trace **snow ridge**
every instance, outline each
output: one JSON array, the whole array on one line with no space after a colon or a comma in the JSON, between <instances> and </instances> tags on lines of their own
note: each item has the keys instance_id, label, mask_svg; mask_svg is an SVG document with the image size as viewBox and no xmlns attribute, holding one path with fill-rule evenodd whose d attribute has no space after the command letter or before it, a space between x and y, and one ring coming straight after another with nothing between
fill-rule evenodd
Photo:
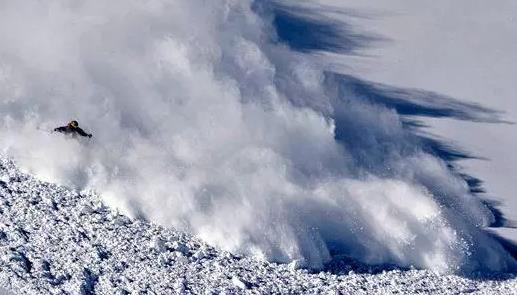
<instances>
[{"instance_id":1,"label":"snow ridge","mask_svg":"<svg viewBox=\"0 0 517 295\"><path fill-rule=\"evenodd\" d=\"M345 267L340 275L322 272L315 274L297 268L296 263L281 265L260 261L250 257L241 257L214 248L187 234L155 225L141 220L133 220L104 206L97 195L92 193L78 192L56 185L39 181L19 171L12 161L2 158L0 164L0 284L20 294L143 294L198 294L207 292L233 294L292 294L387 293L412 294L425 292L447 294L496 292L500 294L510 294L517 289L517 280L512 274L502 274L483 280L468 279L453 275L440 276L427 270L389 271L376 274L357 273Z\"/></svg>"}]
</instances>

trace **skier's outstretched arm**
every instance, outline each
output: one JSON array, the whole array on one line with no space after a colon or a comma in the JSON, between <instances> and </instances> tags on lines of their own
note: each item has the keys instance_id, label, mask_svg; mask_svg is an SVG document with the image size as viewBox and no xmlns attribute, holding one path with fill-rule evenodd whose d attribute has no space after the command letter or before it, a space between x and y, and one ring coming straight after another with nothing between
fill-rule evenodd
<instances>
[{"instance_id":1,"label":"skier's outstretched arm","mask_svg":"<svg viewBox=\"0 0 517 295\"><path fill-rule=\"evenodd\" d=\"M87 133L82 129L78 127L77 126L76 130L79 135L86 137L92 137L92 134L89 134Z\"/></svg>"},{"instance_id":2,"label":"skier's outstretched arm","mask_svg":"<svg viewBox=\"0 0 517 295\"><path fill-rule=\"evenodd\" d=\"M66 131L66 127L64 126L62 127L58 127L53 130L55 132L64 132Z\"/></svg>"}]
</instances>

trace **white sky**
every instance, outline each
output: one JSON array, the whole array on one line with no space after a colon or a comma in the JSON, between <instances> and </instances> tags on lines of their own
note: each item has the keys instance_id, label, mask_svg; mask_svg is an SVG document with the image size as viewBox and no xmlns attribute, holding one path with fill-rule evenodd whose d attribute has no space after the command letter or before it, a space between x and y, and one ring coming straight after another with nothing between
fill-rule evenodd
<instances>
[{"instance_id":1,"label":"white sky","mask_svg":"<svg viewBox=\"0 0 517 295\"><path fill-rule=\"evenodd\" d=\"M370 18L355 19L353 23L368 31L381 34L393 41L367 52L373 57L352 59L353 72L363 78L396 86L418 88L433 91L467 101L480 103L485 106L506 112L505 120L517 122L517 2L512 0L485 1L479 0L427 0L423 1L403 0L383 0L373 1L351 0L312 0L314 2L354 9L358 12L370 14ZM517 219L517 201L513 186L517 181L517 125L485 124L438 119L427 119L434 133L453 139L463 147L479 156L486 157L488 161L472 160L461 162L467 171L485 181L489 195L504 202L503 212L510 218ZM503 230L505 236L517 239L517 230Z\"/></svg>"}]
</instances>

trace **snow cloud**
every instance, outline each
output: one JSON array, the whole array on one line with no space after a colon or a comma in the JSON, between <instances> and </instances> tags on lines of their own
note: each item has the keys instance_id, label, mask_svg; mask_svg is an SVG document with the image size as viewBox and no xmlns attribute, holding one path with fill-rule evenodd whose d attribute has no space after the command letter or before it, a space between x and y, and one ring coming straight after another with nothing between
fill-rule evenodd
<instances>
[{"instance_id":1,"label":"snow cloud","mask_svg":"<svg viewBox=\"0 0 517 295\"><path fill-rule=\"evenodd\" d=\"M497 242L482 230L494 218L482 202L470 193L466 182L447 167L446 163L422 149L420 141L407 131L397 112L341 90L337 80L327 75L319 62L277 40L271 14L251 1L204 1L190 0L118 1L7 1L0 1L0 148L28 171L43 179L79 188L97 190L109 204L129 214L188 231L223 249L281 262L298 260L307 267L321 268L334 257L343 254L365 263L421 267L442 271L466 271L478 269L505 270L516 264ZM73 119L95 136L91 139L71 139L48 131Z\"/></svg>"}]
</instances>

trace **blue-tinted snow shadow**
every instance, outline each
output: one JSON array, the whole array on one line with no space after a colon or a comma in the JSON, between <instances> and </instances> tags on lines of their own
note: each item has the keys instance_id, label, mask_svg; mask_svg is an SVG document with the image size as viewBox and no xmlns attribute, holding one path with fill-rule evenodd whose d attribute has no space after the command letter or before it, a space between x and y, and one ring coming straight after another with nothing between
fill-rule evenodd
<instances>
[{"instance_id":1,"label":"blue-tinted snow shadow","mask_svg":"<svg viewBox=\"0 0 517 295\"><path fill-rule=\"evenodd\" d=\"M378 36L370 34L365 34L357 31L348 23L324 17L324 15L314 11L309 12L305 9L300 8L296 9L288 8L284 6L275 6L275 13L274 23L280 41L286 42L292 49L304 52L318 51L322 51L338 53L358 54L360 49L384 40ZM351 11L339 11L339 13L348 15L351 17L360 17ZM323 9L319 12L325 12Z\"/></svg>"},{"instance_id":2,"label":"blue-tinted snow shadow","mask_svg":"<svg viewBox=\"0 0 517 295\"><path fill-rule=\"evenodd\" d=\"M361 101L394 111L401 116L403 128L413 141L418 141L418 147L444 161L451 171L462 177L468 185L472 193L482 198L485 192L482 180L459 170L454 162L467 159L480 158L445 139L438 138L426 132L426 125L421 118L444 118L474 122L481 122L493 124L508 124L502 118L502 112L477 104L464 102L454 98L429 91L396 87L364 80L349 74L327 73L327 81L336 91L336 98L333 102L333 106L337 111L334 115L336 126L336 140L347 146L359 166L370 167L376 166L383 170L383 145L376 142L363 142L374 138L382 141L382 134L373 134L370 138L367 134L368 125L361 126L361 122L357 122L356 117L340 116L339 108L347 107L351 100ZM328 52L351 55L360 55L362 49L374 46L380 42L387 42L385 38L376 35L358 31L341 16L338 20L325 16L331 14L349 17L369 17L350 10L335 9L331 7L315 5L293 8L282 1L255 1L255 9L261 14L271 18L271 22L276 30L276 35L273 41L286 44L293 50L308 54L322 52ZM327 270L340 272L343 265L352 265L355 270L373 272L395 268L389 265L379 267L363 266L342 257L330 263ZM495 218L490 227L511 227L514 222L507 220L500 209L500 204L486 199L485 204L489 207ZM516 244L494 234L490 233L506 249L517 259L517 248ZM408 146L407 154L413 153L412 147ZM376 171L380 176L386 171Z\"/></svg>"},{"instance_id":3,"label":"blue-tinted snow shadow","mask_svg":"<svg viewBox=\"0 0 517 295\"><path fill-rule=\"evenodd\" d=\"M350 24L339 19L327 17L327 13L334 13L351 17L366 18L370 16L353 10L337 9L333 7L321 5L301 6L293 7L281 1L259 0L254 2L253 7L260 15L271 16L271 21L276 31L276 35L273 42L280 42L286 44L292 49L300 52L309 53L317 51L359 55L361 49L386 40L385 38L371 33L367 34L359 31Z\"/></svg>"},{"instance_id":4,"label":"blue-tinted snow shadow","mask_svg":"<svg viewBox=\"0 0 517 295\"><path fill-rule=\"evenodd\" d=\"M423 123L422 118L445 118L473 122L495 124L513 124L502 119L503 113L477 104L463 102L454 98L418 89L399 88L364 80L348 75L329 73L332 81L338 85L338 94L333 106L338 110L343 107L348 107L347 101L352 100L366 101L370 105L378 105L389 109L401 116L403 129L407 131L408 136L413 137L417 142L417 146L424 151L441 159L446 163L450 171L464 179L472 194L482 199L484 204L489 208L494 217L493 222L488 227L495 228L517 228L516 222L506 218L500 208L503 204L497 201L486 199L486 192L483 186L483 180L458 169L457 161L469 159L478 159L487 160L465 150L446 139L436 137L426 132L427 125ZM368 125L360 126L361 122L355 122L357 118L338 115L334 117L336 124L336 139L344 144L356 157L356 165L372 168L383 161L377 157L383 157L382 145L364 143L364 138L374 137L382 140L382 134L375 134L369 137ZM499 242L513 257L517 259L517 244L488 230L489 235ZM431 192L439 194L439 190L431 185L424 184ZM362 266L362 269L381 270L377 267L368 267ZM332 262L330 266L334 268L342 262ZM380 165L380 169L389 169L389 165ZM409 157L414 150L403 151L401 153L407 152ZM381 175L389 175L381 171L374 171ZM394 266L387 266L390 270ZM481 274L475 274L478 278ZM373 155L373 159L369 156Z\"/></svg>"}]
</instances>

